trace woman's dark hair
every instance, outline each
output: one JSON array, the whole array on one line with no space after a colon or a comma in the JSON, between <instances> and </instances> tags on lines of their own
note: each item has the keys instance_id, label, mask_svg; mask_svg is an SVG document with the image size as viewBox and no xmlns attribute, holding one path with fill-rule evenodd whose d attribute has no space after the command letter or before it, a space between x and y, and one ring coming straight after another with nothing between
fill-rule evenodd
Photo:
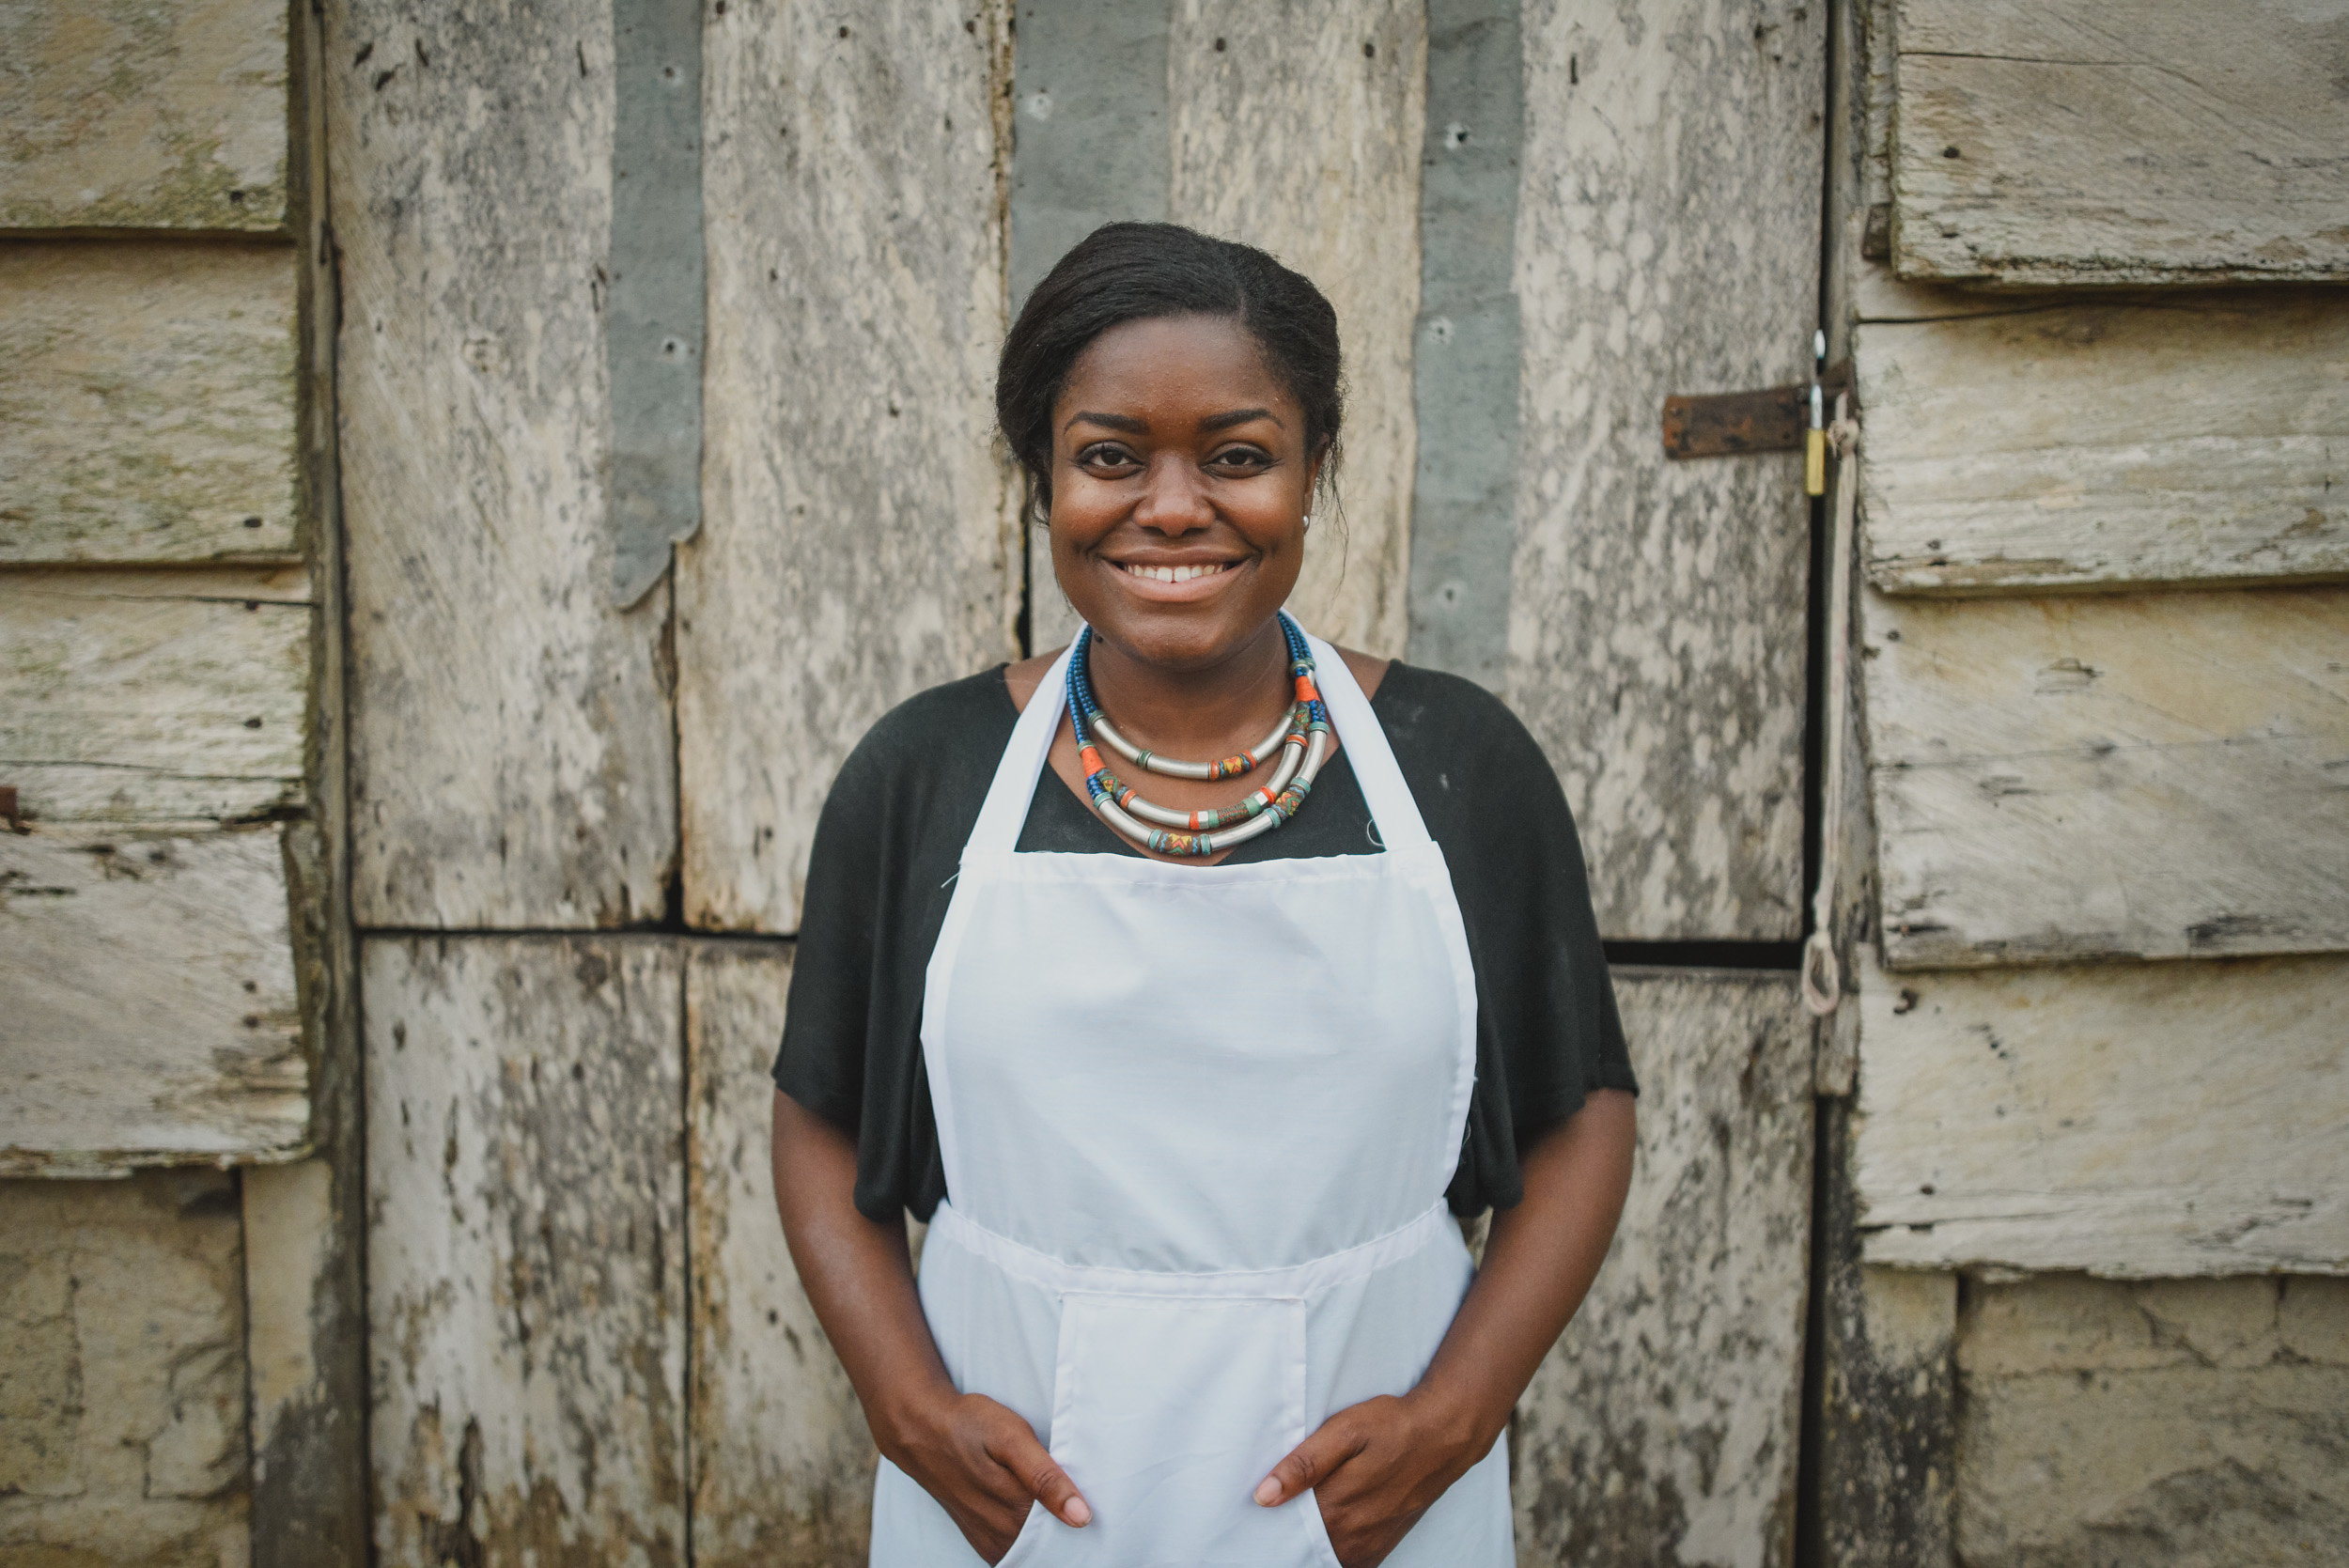
<instances>
[{"instance_id":1,"label":"woman's dark hair","mask_svg":"<svg viewBox=\"0 0 2349 1568\"><path fill-rule=\"evenodd\" d=\"M1343 407L1340 347L1335 312L1315 284L1261 250L1170 224L1119 223L1100 226L1064 256L1030 295L1004 342L999 364L995 403L1002 435L1028 476L1033 512L1049 508L1052 446L1051 413L1076 359L1101 334L1127 321L1194 314L1235 318L1261 348L1266 363L1303 411L1305 451L1324 458L1324 484L1334 475Z\"/></svg>"}]
</instances>

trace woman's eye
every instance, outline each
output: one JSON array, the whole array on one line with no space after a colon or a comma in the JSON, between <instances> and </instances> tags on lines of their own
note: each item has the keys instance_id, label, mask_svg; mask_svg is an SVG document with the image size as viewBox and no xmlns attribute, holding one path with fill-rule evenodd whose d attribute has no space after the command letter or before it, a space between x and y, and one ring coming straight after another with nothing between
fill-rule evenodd
<instances>
[{"instance_id":1,"label":"woman's eye","mask_svg":"<svg viewBox=\"0 0 2349 1568\"><path fill-rule=\"evenodd\" d=\"M1228 448L1216 454L1210 460L1211 466L1245 473L1259 472L1271 465L1271 456L1258 448L1243 447Z\"/></svg>"},{"instance_id":2,"label":"woman's eye","mask_svg":"<svg viewBox=\"0 0 2349 1568\"><path fill-rule=\"evenodd\" d=\"M1081 450L1077 456L1078 465L1088 468L1119 468L1130 466L1134 460L1129 453L1112 443L1097 443Z\"/></svg>"}]
</instances>

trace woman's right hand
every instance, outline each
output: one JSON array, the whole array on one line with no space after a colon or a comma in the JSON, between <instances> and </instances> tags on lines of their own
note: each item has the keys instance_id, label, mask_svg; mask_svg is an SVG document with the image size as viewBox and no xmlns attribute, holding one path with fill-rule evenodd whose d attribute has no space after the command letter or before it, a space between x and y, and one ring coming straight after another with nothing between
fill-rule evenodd
<instances>
[{"instance_id":1,"label":"woman's right hand","mask_svg":"<svg viewBox=\"0 0 2349 1568\"><path fill-rule=\"evenodd\" d=\"M1021 1416L985 1395L949 1392L893 1426L883 1452L938 1501L985 1561L995 1565L1008 1551L1036 1501L1071 1527L1081 1528L1091 1520L1090 1508Z\"/></svg>"}]
</instances>

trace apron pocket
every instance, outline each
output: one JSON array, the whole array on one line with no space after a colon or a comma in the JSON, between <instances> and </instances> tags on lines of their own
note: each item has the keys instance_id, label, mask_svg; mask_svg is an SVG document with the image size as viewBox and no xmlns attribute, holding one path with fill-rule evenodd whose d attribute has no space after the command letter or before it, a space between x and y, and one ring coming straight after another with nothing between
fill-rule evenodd
<instances>
[{"instance_id":1,"label":"apron pocket","mask_svg":"<svg viewBox=\"0 0 2349 1568\"><path fill-rule=\"evenodd\" d=\"M1252 1493L1271 1467L1305 1437L1305 1305L1293 1297L1170 1297L1072 1292L1063 1297L1050 1450L1086 1498L1095 1516L1083 1529L1072 1529L1036 1510L1000 1568L1056 1568L1065 1564L1115 1564L1119 1568L1330 1568L1332 1560L1310 1494L1274 1510L1256 1505Z\"/></svg>"}]
</instances>

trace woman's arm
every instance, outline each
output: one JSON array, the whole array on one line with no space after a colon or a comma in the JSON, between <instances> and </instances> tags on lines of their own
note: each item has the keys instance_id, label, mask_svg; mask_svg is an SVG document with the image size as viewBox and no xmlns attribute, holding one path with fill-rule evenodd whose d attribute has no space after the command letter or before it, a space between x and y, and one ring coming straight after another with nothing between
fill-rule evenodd
<instances>
[{"instance_id":1,"label":"woman's arm","mask_svg":"<svg viewBox=\"0 0 2349 1568\"><path fill-rule=\"evenodd\" d=\"M903 1227L867 1219L853 1204L857 1150L850 1137L778 1091L773 1101L772 1163L778 1207L794 1264L815 1311L852 1381L880 1452L940 1500L976 1551L991 1564L1007 1551L1035 1499L1073 1527L1088 1523L1090 1510L1023 1418L990 1398L958 1393L948 1375L921 1309Z\"/></svg>"},{"instance_id":2,"label":"woman's arm","mask_svg":"<svg viewBox=\"0 0 2349 1568\"><path fill-rule=\"evenodd\" d=\"M1571 1116L1536 1141L1521 1155L1524 1198L1515 1208L1495 1211L1481 1268L1423 1380L1405 1396L1377 1398L1337 1412L1272 1470L1257 1492L1258 1502L1274 1507L1312 1487L1344 1568L1372 1568L1392 1551L1425 1510L1490 1450L1536 1369L1586 1295L1611 1241L1627 1188L1634 1149L1634 1096L1618 1090L1598 1090Z\"/></svg>"}]
</instances>

